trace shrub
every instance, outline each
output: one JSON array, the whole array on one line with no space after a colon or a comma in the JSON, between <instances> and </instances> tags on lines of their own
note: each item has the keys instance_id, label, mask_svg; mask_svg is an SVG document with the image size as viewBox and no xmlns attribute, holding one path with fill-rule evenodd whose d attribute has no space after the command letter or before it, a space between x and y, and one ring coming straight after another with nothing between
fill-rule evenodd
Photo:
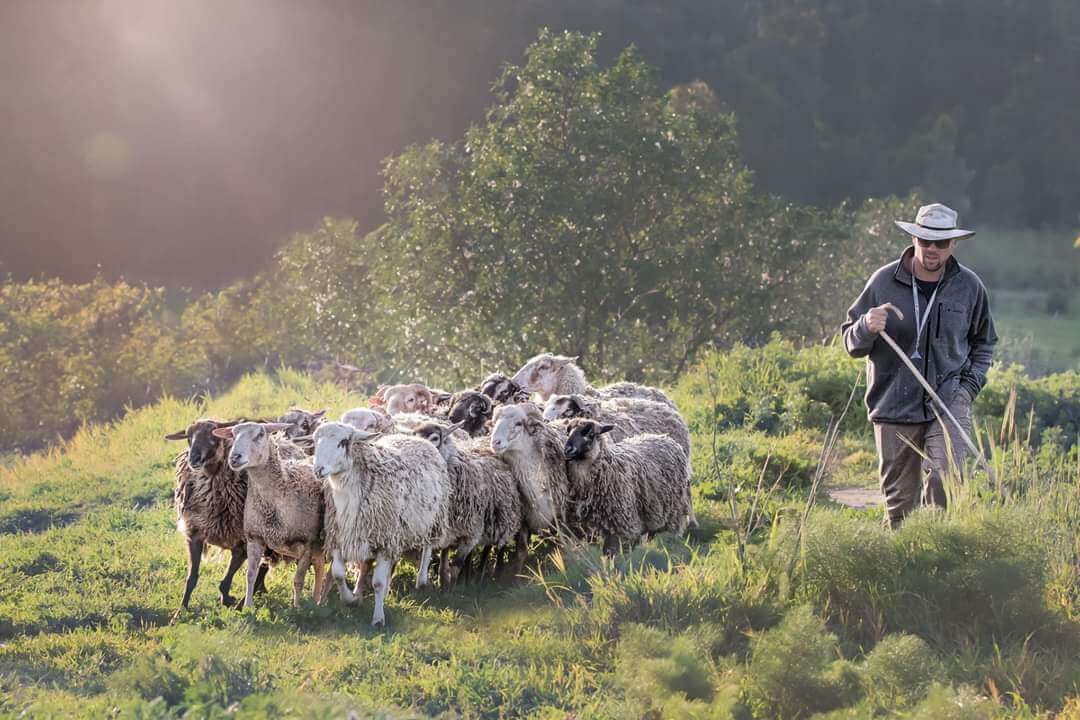
<instances>
[{"instance_id":1,"label":"shrub","mask_svg":"<svg viewBox=\"0 0 1080 720\"><path fill-rule=\"evenodd\" d=\"M625 629L616 650L616 683L624 691L627 716L644 717L698 719L713 719L730 718L738 697L738 685L731 682L721 683L719 675L700 642L700 638L690 633L673 637L655 629L639 625L629 625Z\"/></svg>"},{"instance_id":2,"label":"shrub","mask_svg":"<svg viewBox=\"0 0 1080 720\"><path fill-rule=\"evenodd\" d=\"M795 597L813 604L853 640L866 644L893 632L913 633L933 642L978 643L989 644L1029 636L1051 640L1057 623L1046 603L1050 549L1041 533L1031 531L1036 526L1029 507L1012 507L989 510L974 509L961 516L917 511L894 533L880 528L873 520L848 517L823 510L810 515L792 584ZM787 567L796 548L790 537L779 542L777 554L769 559L776 573Z\"/></svg>"},{"instance_id":3,"label":"shrub","mask_svg":"<svg viewBox=\"0 0 1080 720\"><path fill-rule=\"evenodd\" d=\"M716 457L713 456L712 437L703 436L692 445L692 465L695 479L704 480L701 491L709 498L724 498L724 488L741 487L748 491L754 490L760 481L765 491L779 482L781 488L805 488L811 486L821 449L820 442L804 431L781 436L772 436L750 430L731 430L719 434L716 439Z\"/></svg>"},{"instance_id":4,"label":"shrub","mask_svg":"<svg viewBox=\"0 0 1080 720\"><path fill-rule=\"evenodd\" d=\"M663 568L647 565L623 572L615 571L594 574L589 580L592 597L590 620L603 628L616 629L625 623L639 623L677 632L699 623L710 622L724 624L733 629L745 617L734 560L722 552L696 558L685 564Z\"/></svg>"},{"instance_id":5,"label":"shrub","mask_svg":"<svg viewBox=\"0 0 1080 720\"><path fill-rule=\"evenodd\" d=\"M1033 378L1025 375L1022 366L1012 365L1007 367L994 366L989 373L987 385L976 400L974 411L981 418L1002 418L1006 415L1011 393L1015 388L1016 396L1013 416L1017 434L1022 438L1026 437L1029 414L1034 409L1033 424L1033 442L1038 446L1041 434L1045 428L1058 427L1069 445L1074 444L1080 431L1080 372L1069 371Z\"/></svg>"},{"instance_id":6,"label":"shrub","mask_svg":"<svg viewBox=\"0 0 1080 720\"><path fill-rule=\"evenodd\" d=\"M726 351L710 351L682 378L673 392L673 396L685 415L692 431L708 436L714 424L720 429L746 428L769 433L787 433L802 428L824 430L830 420L841 417L864 362L850 358L839 343L798 347L794 343L774 337L766 344L755 349L739 344ZM844 422L845 430L867 435L865 417L857 396L853 401Z\"/></svg>"},{"instance_id":7,"label":"shrub","mask_svg":"<svg viewBox=\"0 0 1080 720\"><path fill-rule=\"evenodd\" d=\"M753 653L746 675L746 694L755 718L799 718L841 707L854 699L855 688L849 664L834 660L837 637L827 632L823 622L809 606L800 606L790 610L778 627L759 636L753 641Z\"/></svg>"},{"instance_id":8,"label":"shrub","mask_svg":"<svg viewBox=\"0 0 1080 720\"><path fill-rule=\"evenodd\" d=\"M862 686L868 700L876 707L882 709L896 709L913 705L923 698L931 685L944 677L944 666L926 642L917 636L902 634L886 636L867 657L862 668Z\"/></svg>"}]
</instances>

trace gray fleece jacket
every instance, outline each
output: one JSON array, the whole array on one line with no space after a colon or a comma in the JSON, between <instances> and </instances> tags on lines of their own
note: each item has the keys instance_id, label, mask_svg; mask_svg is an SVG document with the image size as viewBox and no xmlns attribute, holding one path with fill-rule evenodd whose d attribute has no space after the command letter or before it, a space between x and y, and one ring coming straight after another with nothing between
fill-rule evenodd
<instances>
[{"instance_id":1,"label":"gray fleece jacket","mask_svg":"<svg viewBox=\"0 0 1080 720\"><path fill-rule=\"evenodd\" d=\"M848 312L841 329L846 350L852 357L867 357L868 384L865 400L871 422L920 423L935 420L933 402L912 374L886 343L867 329L864 315L871 308L890 302L904 314L903 322L889 313L886 330L902 349L912 353L916 334L911 267L913 248L909 246L899 259L877 270ZM945 403L950 403L962 386L973 399L985 384L994 346L998 339L990 311L987 290L976 274L950 257L938 286L937 295L922 335L919 351L923 359L914 361ZM926 298L920 295L920 311L926 313Z\"/></svg>"}]
</instances>

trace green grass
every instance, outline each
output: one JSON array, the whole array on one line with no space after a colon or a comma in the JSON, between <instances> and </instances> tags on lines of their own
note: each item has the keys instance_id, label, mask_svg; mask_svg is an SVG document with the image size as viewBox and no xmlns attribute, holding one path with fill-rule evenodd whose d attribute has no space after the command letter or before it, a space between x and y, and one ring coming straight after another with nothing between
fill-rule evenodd
<instances>
[{"instance_id":1,"label":"green grass","mask_svg":"<svg viewBox=\"0 0 1080 720\"><path fill-rule=\"evenodd\" d=\"M742 518L751 499L755 465L770 453L802 468L820 428L784 429L797 417L807 417L807 402L791 400L772 431L728 428L723 468L716 470L700 452L709 442L707 400L693 376L674 393L695 425L697 508L702 527L687 540L663 536L614 560L602 559L596 547L569 547L535 562L516 583L420 592L409 589L411 568L398 572L388 603L389 629L370 630L370 601L344 608L333 592L326 606L289 607L290 571L271 572L269 596L244 613L217 606L215 585L226 564L220 552L207 557L190 612L171 624L185 576L184 549L173 525L171 457L179 447L160 438L200 415L271 415L294 403L338 413L365 400L291 372L251 376L204 406L167 398L108 426L87 427L63 446L0 468L0 716L243 717L341 717L351 710L363 717L704 718L792 717L826 710L849 717L936 717L957 707L989 713L957 717L1046 716L1080 693L1079 503L1061 490L1080 480L1070 468L1050 478L1018 448L1001 448L998 457L1009 495L976 478L950 513L919 516L897 534L882 530L877 515L822 508L812 512L800 545L794 540L805 492L800 479L763 502L764 524L739 561L728 503L732 485ZM868 471L865 434L846 437L836 471L864 482ZM811 394L842 395L838 381L800 366L788 379ZM754 417L772 417L754 405Z\"/></svg>"}]
</instances>

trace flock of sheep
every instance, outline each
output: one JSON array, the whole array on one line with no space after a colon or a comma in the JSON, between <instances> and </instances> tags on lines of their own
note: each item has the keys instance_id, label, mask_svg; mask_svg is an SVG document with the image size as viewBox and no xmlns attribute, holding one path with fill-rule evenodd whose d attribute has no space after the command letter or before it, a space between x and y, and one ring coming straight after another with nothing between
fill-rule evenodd
<instances>
[{"instance_id":1,"label":"flock of sheep","mask_svg":"<svg viewBox=\"0 0 1080 720\"><path fill-rule=\"evenodd\" d=\"M177 525L189 548L189 569L181 610L186 608L197 582L201 556L209 544L228 550L232 557L219 587L223 604L235 604L229 593L234 574L247 559L246 607L264 587L267 568L281 560L296 561L292 602L299 605L308 568L314 566L314 600L321 603L327 593L326 561L344 603L358 602L367 581L375 594L373 626L385 623L384 601L394 567L405 553L416 553L418 589L428 583L432 555L439 554L439 586L446 588L477 571L483 576L495 554L495 572L518 574L526 560L531 537L537 533L601 540L607 554L661 532L681 533L696 522L691 502L688 427L674 405L660 389L624 382L593 389L574 359L545 353L531 359L511 378L493 374L475 389L449 394L418 384L381 387L367 407L350 410L338 422L295 408L273 422L198 420L165 439L187 441L175 464ZM355 567L360 575L350 589L346 569Z\"/></svg>"}]
</instances>

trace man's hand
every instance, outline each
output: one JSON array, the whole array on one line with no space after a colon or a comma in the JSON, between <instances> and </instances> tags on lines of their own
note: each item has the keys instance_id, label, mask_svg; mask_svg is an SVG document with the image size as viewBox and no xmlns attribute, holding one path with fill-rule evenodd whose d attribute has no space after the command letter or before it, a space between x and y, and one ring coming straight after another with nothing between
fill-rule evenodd
<instances>
[{"instance_id":1,"label":"man's hand","mask_svg":"<svg viewBox=\"0 0 1080 720\"><path fill-rule=\"evenodd\" d=\"M888 312L891 310L900 314L891 303L886 303L879 306L872 308L864 314L864 321L867 329L871 332L877 334L885 329L887 320Z\"/></svg>"}]
</instances>

